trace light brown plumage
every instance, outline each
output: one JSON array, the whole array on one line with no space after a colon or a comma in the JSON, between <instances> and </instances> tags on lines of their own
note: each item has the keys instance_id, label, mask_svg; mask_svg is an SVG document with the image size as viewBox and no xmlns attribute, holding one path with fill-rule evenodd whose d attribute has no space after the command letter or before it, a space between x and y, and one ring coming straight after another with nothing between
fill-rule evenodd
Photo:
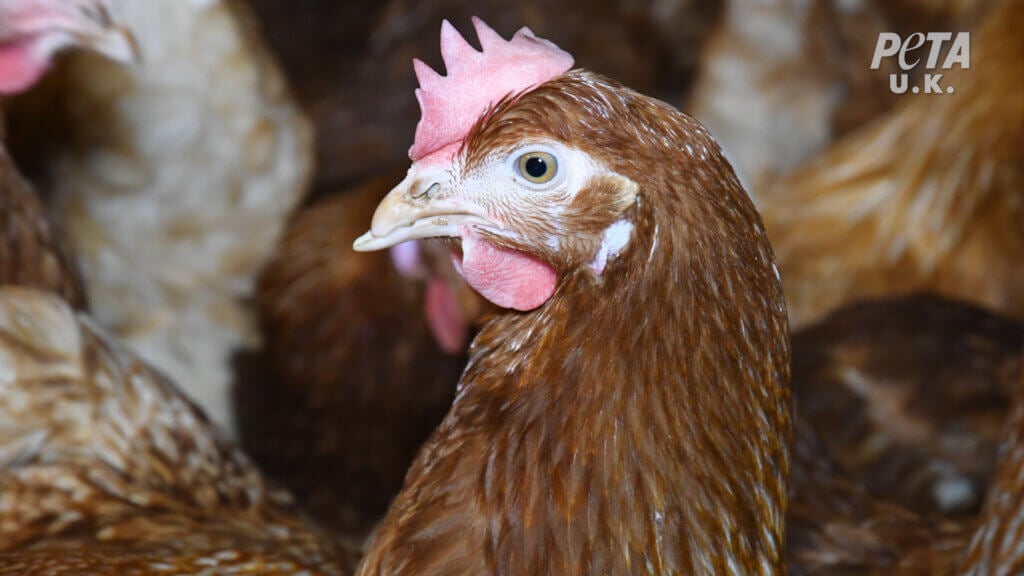
<instances>
[{"instance_id":1,"label":"light brown plumage","mask_svg":"<svg viewBox=\"0 0 1024 576\"><path fill-rule=\"evenodd\" d=\"M35 151L45 152L45 163L34 162L38 190L50 203L62 232L76 252L90 295L93 315L134 350L178 382L221 426L233 431L232 354L259 346L258 329L245 300L251 296L258 271L274 247L287 217L307 191L312 163L312 136L308 124L293 101L276 62L264 46L254 19L242 0L149 0L142 2L119 0L115 5L124 22L138 37L142 58L139 66L128 69L83 54L71 55L45 88L52 90L44 106L51 130L40 134L31 113L17 114L11 119L28 125L12 126Z\"/></svg>"},{"instance_id":2,"label":"light brown plumage","mask_svg":"<svg viewBox=\"0 0 1024 576\"><path fill-rule=\"evenodd\" d=\"M971 69L948 71L942 83L956 90L952 95L907 95L897 110L840 142L828 153L757 196L782 269L792 322L799 327L844 304L868 297L926 291L972 302L1018 317L1024 314L1024 236L1020 232L1024 218L1024 145L1024 102L1016 96L1024 89L1024 72L1019 64L1024 55L1024 42L1016 31L1024 20L1024 4L999 1L972 36Z\"/></svg>"},{"instance_id":3,"label":"light brown plumage","mask_svg":"<svg viewBox=\"0 0 1024 576\"><path fill-rule=\"evenodd\" d=\"M0 432L0 573L99 574L157 573L168 570L182 573L303 574L341 574L352 555L297 514L289 496L266 482L252 463L173 386L155 374L84 316L78 316L59 298L24 288L0 288L0 355L3 426Z\"/></svg>"},{"instance_id":4,"label":"light brown plumage","mask_svg":"<svg viewBox=\"0 0 1024 576\"><path fill-rule=\"evenodd\" d=\"M85 308L86 298L77 269L65 246L61 243L45 210L31 186L19 173L18 169L2 144L2 128L0 128L0 285L17 285L37 288L57 293L78 308Z\"/></svg>"}]
</instances>

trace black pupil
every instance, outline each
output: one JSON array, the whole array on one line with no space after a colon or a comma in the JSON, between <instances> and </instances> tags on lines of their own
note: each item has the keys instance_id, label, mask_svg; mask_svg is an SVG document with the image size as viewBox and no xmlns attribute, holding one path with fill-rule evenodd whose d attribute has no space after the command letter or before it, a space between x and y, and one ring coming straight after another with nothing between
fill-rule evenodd
<instances>
[{"instance_id":1,"label":"black pupil","mask_svg":"<svg viewBox=\"0 0 1024 576\"><path fill-rule=\"evenodd\" d=\"M525 166L525 170L528 175L533 178L540 178L546 175L548 171L548 163L542 158L534 156L527 159Z\"/></svg>"}]
</instances>

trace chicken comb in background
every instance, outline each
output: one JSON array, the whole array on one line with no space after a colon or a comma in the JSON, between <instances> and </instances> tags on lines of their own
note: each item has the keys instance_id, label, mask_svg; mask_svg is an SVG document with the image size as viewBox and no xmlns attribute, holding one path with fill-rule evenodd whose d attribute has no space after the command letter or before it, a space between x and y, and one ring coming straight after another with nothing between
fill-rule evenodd
<instances>
[{"instance_id":1,"label":"chicken comb in background","mask_svg":"<svg viewBox=\"0 0 1024 576\"><path fill-rule=\"evenodd\" d=\"M58 52L75 47L93 50L109 58L126 63L134 62L138 56L132 35L108 14L109 4L104 1L77 2L57 0L1 0L0 5L0 97L30 89L50 67ZM6 149L5 119L0 118L0 268L0 284L26 286L54 291L76 307L85 308L87 299L76 263L57 233L34 189L23 177Z\"/></svg>"},{"instance_id":2,"label":"chicken comb in background","mask_svg":"<svg viewBox=\"0 0 1024 576\"><path fill-rule=\"evenodd\" d=\"M481 52L472 47L446 19L441 27L441 47L447 74L442 76L418 59L414 59L414 67L420 86L415 93L421 108L421 118L417 126L414 143L409 153L410 159L417 161L463 140L485 110L507 96L521 93L569 70L574 62L572 56L548 41L537 38L529 28L520 29L510 41L505 40L479 18L473 17L472 21L482 48Z\"/></svg>"},{"instance_id":3,"label":"chicken comb in background","mask_svg":"<svg viewBox=\"0 0 1024 576\"><path fill-rule=\"evenodd\" d=\"M114 60L128 62L137 59L137 48L132 35L111 17L112 5L111 0L0 0L0 89L0 95L20 92L35 84L49 68L53 57L60 51L76 46L89 48Z\"/></svg>"}]
</instances>

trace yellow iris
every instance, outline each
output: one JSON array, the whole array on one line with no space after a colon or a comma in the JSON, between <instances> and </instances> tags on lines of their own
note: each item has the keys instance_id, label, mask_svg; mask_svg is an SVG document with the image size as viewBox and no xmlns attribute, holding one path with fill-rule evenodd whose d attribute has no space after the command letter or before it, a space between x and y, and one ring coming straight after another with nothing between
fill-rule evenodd
<instances>
[{"instance_id":1,"label":"yellow iris","mask_svg":"<svg viewBox=\"0 0 1024 576\"><path fill-rule=\"evenodd\" d=\"M535 184L543 184L551 181L557 173L557 160L550 154L545 152L535 151L521 155L518 161L518 170L522 177Z\"/></svg>"}]
</instances>

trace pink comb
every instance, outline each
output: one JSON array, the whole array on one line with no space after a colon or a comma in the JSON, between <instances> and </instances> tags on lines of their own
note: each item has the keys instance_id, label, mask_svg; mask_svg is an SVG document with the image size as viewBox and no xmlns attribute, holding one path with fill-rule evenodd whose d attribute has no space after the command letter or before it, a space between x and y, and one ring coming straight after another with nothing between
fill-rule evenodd
<instances>
[{"instance_id":1,"label":"pink comb","mask_svg":"<svg viewBox=\"0 0 1024 576\"><path fill-rule=\"evenodd\" d=\"M488 107L507 95L523 92L564 73L573 66L573 57L549 41L536 37L530 29L525 27L516 32L511 41L507 41L480 19L474 16L472 21L483 51L474 49L447 20L443 21L441 32L441 50L447 75L442 76L420 60L414 59L414 68L420 87L415 91L421 110L421 118L417 126L414 143L409 152L410 159L416 161L448 147L454 155L454 144L463 141L473 125Z\"/></svg>"}]
</instances>

